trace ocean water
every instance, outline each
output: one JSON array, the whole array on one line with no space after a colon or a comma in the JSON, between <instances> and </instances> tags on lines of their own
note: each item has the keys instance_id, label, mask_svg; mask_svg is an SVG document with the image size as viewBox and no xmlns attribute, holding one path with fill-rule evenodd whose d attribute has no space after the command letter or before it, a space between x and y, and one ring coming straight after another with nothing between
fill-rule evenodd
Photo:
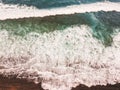
<instances>
[{"instance_id":1,"label":"ocean water","mask_svg":"<svg viewBox=\"0 0 120 90\"><path fill-rule=\"evenodd\" d=\"M89 3L101 1L103 0L35 0L37 1L31 0L18 0L20 1L16 0L2 0L3 3L13 4L26 5L30 6L34 6L38 8L44 8L57 7L65 6L70 5L76 4Z\"/></svg>"},{"instance_id":2,"label":"ocean water","mask_svg":"<svg viewBox=\"0 0 120 90\"><path fill-rule=\"evenodd\" d=\"M112 35L115 31L114 30L115 28L119 28L120 26L120 13L114 11L110 12L98 11L100 12L87 13L66 15L63 16L63 15L50 16L41 18L28 18L18 19L6 20L0 21L0 30L6 30L13 34L21 36L25 36L27 34L31 32L43 33L47 32L46 33L52 32L56 30L58 30L62 31L67 28L76 25L78 26L83 25L87 25L91 27L93 32L92 31L93 36L102 41L104 45L108 46L111 45L112 41Z\"/></svg>"},{"instance_id":3,"label":"ocean water","mask_svg":"<svg viewBox=\"0 0 120 90\"><path fill-rule=\"evenodd\" d=\"M34 6L38 8L46 8L59 7L71 5L73 5L78 4L76 5L81 4L89 3L102 2L106 0L37 0L33 1L35 0L1 0L3 3L10 4L26 5L30 6ZM107 0L108 1L116 2L120 2L120 0Z\"/></svg>"},{"instance_id":4,"label":"ocean water","mask_svg":"<svg viewBox=\"0 0 120 90\"><path fill-rule=\"evenodd\" d=\"M15 76L18 78L23 78L36 83L42 83L42 87L45 89L54 90L70 90L74 87L78 86L79 84L83 84L89 87L91 86L113 84L120 83L120 64L119 60L120 56L120 11L119 4L120 6L119 0L109 0L112 2L104 2L101 0L59 0L61 1L55 0L38 0L34 1L30 0L2 0L0 7L0 68L0 74L8 77ZM60 8L54 8L58 6Z\"/></svg>"}]
</instances>

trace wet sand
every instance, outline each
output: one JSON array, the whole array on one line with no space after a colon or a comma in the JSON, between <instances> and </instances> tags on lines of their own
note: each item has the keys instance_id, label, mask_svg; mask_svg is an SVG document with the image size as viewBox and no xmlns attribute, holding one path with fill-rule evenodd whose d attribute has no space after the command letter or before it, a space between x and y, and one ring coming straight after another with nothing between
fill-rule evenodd
<instances>
[{"instance_id":1,"label":"wet sand","mask_svg":"<svg viewBox=\"0 0 120 90\"><path fill-rule=\"evenodd\" d=\"M10 78L4 77L0 75L0 90L43 90L43 87L42 89L41 84L37 84L37 85L31 82L29 82L26 80L17 79L14 77ZM100 86L94 86L90 88L87 87L83 85L80 85L75 88L71 89L74 90L120 90L120 84L116 84L114 85Z\"/></svg>"},{"instance_id":2,"label":"wet sand","mask_svg":"<svg viewBox=\"0 0 120 90\"><path fill-rule=\"evenodd\" d=\"M16 79L15 77L10 78L4 77L0 75L0 90L44 90L41 88L41 84L37 84L37 85L31 82L29 82L26 80L21 79L23 80L20 79Z\"/></svg>"},{"instance_id":3,"label":"wet sand","mask_svg":"<svg viewBox=\"0 0 120 90\"><path fill-rule=\"evenodd\" d=\"M74 90L120 90L120 84L116 84L114 85L101 86L94 86L90 88L83 85L80 85L75 88L71 89Z\"/></svg>"}]
</instances>

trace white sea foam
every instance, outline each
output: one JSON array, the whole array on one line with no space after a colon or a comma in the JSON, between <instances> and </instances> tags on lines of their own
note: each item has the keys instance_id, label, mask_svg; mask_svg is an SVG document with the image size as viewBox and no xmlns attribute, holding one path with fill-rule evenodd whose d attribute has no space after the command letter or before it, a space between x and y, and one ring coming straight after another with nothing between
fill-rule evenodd
<instances>
[{"instance_id":1,"label":"white sea foam","mask_svg":"<svg viewBox=\"0 0 120 90\"><path fill-rule=\"evenodd\" d=\"M104 11L112 11L114 10L120 12L120 3L106 2L98 2L100 3L87 4L83 5L85 4L81 5L74 5L66 7L59 8L47 9L38 9L34 7L20 6L22 7L15 5L10 5L10 6L6 4L2 4L1 2L0 6L0 20L9 19L19 18L30 17L41 17L53 15L69 14L80 13L91 12L95 12L103 10Z\"/></svg>"},{"instance_id":2,"label":"white sea foam","mask_svg":"<svg viewBox=\"0 0 120 90\"><path fill-rule=\"evenodd\" d=\"M26 78L35 82L35 83L42 82L42 86L44 89L55 90L69 90L73 87L75 87L80 84L83 84L89 86L89 87L95 85L102 85L120 83L120 38L120 33L116 34L113 38L113 42L112 46L108 47L105 48L100 41L92 37L91 30L91 28L87 26L83 25L81 26L74 26L63 31L56 31L49 33L40 34L32 32L25 36L24 39L18 36L10 36L6 30L2 31L0 31L0 66L4 65L5 69L1 69L0 72L6 75L13 74L11 75L17 74L19 79L20 78Z\"/></svg>"}]
</instances>

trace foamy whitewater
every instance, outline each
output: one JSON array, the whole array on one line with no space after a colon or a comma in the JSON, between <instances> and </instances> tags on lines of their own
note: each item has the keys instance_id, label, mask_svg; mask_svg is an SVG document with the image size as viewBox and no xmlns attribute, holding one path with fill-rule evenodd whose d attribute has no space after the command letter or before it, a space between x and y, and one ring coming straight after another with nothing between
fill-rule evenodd
<instances>
[{"instance_id":1,"label":"foamy whitewater","mask_svg":"<svg viewBox=\"0 0 120 90\"><path fill-rule=\"evenodd\" d=\"M99 85L103 85L120 83L120 27L119 23L120 21L119 17L120 13L120 3L116 1L118 3L110 2L99 2L88 4L76 4L78 5L71 4L68 6L52 8L42 9L32 6L22 5L10 3L11 4L0 3L0 75L3 75L7 77L15 76L19 78L25 79L29 81L35 82L36 84L41 83L44 90L70 90L75 87L81 84L85 85L89 87ZM35 18L29 18L33 16ZM9 2L9 0L5 3Z\"/></svg>"},{"instance_id":2,"label":"foamy whitewater","mask_svg":"<svg viewBox=\"0 0 120 90\"><path fill-rule=\"evenodd\" d=\"M105 11L114 11L112 10L120 12L120 3L118 2L119 3L109 2L99 2L97 3L87 4L77 5L73 5L65 7L62 7L50 9L38 9L32 6L30 7L23 5L25 6L12 5L0 3L0 20L11 19L19 18L30 17L43 17L53 15L71 14L78 13L93 12L102 11L100 10Z\"/></svg>"},{"instance_id":3,"label":"foamy whitewater","mask_svg":"<svg viewBox=\"0 0 120 90\"><path fill-rule=\"evenodd\" d=\"M2 31L0 31L0 60L1 60L0 64L3 68L4 69L0 69L0 73L7 76L12 75L17 75L18 78L26 78L26 79L34 81L36 83L42 82L42 86L44 89L55 90L71 90L72 87L75 87L80 84L83 84L88 86L101 85L120 83L120 38L120 33L114 33L113 36L113 41L112 46L108 47L104 47L104 45L97 39L93 38L92 34L91 33L91 28L85 25L80 25L82 26L74 26L70 27L63 31L56 31L48 33L41 34L32 32L32 33L27 34L24 38L22 38L18 36L10 36L6 30ZM116 29L116 32L120 30Z\"/></svg>"}]
</instances>

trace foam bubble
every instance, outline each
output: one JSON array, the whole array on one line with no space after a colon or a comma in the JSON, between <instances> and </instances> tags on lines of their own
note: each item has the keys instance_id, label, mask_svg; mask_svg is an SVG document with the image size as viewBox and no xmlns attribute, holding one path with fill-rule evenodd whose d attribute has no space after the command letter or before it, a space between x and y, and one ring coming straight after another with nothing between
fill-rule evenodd
<instances>
[{"instance_id":1,"label":"foam bubble","mask_svg":"<svg viewBox=\"0 0 120 90\"><path fill-rule=\"evenodd\" d=\"M120 55L120 46L119 33L114 36L113 37L113 42L112 46L108 47L104 47L104 45L98 40L92 36L91 32L91 28L85 25L81 25L83 26L75 26L65 29L67 30L61 31L56 31L48 33L40 34L32 32L32 33L27 34L24 38L17 36L10 36L7 31L0 31L0 59L0 66L3 66L7 68L0 69L0 73L4 74L5 75L17 75L18 78L25 78L32 81L36 83L42 82L42 86L44 89L55 90L69 90L73 87L75 87L80 84L83 84L89 86L98 85L115 84L115 83L120 81L120 65L119 61Z\"/></svg>"}]
</instances>

